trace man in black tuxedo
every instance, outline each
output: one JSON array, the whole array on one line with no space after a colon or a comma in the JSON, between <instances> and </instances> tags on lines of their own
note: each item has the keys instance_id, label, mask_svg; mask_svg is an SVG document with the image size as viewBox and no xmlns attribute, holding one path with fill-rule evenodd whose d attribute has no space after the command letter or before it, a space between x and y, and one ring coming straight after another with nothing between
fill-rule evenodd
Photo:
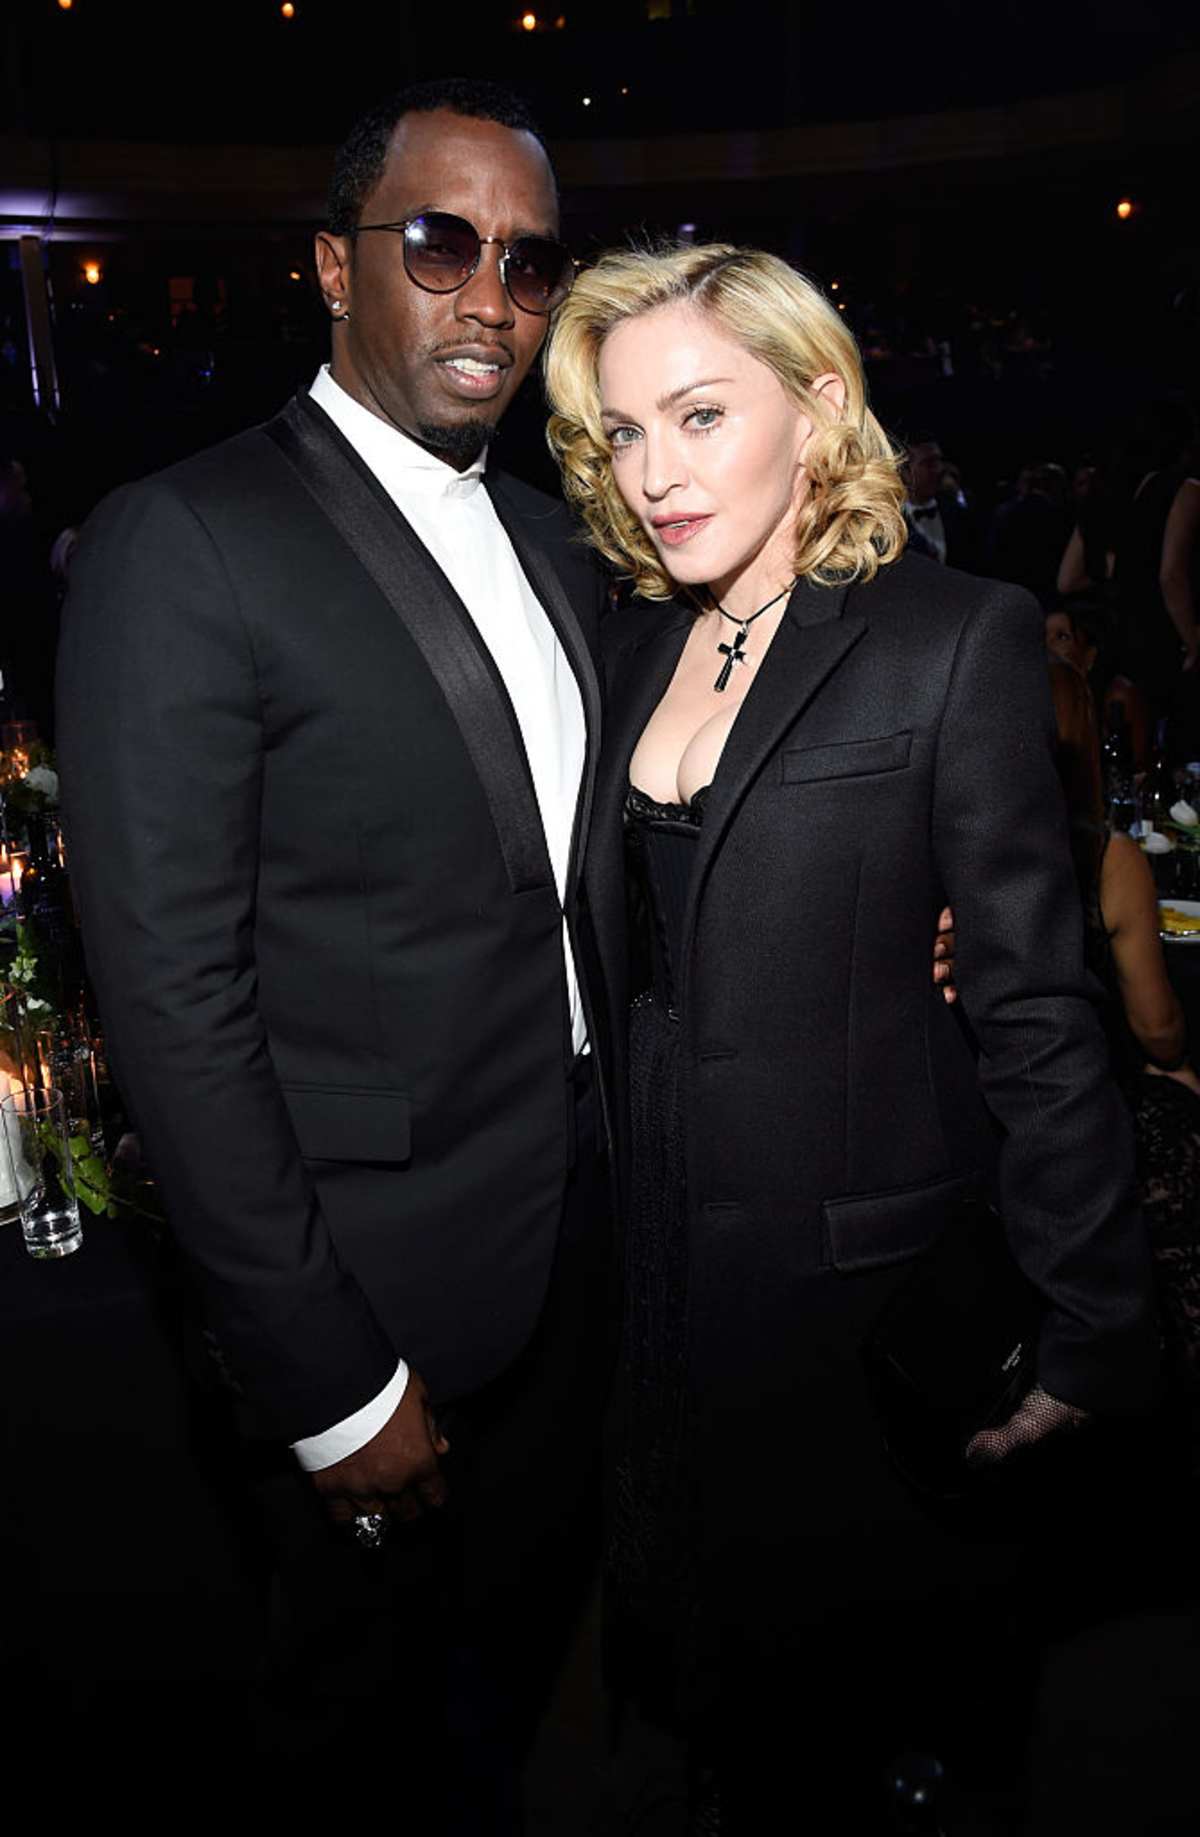
<instances>
[{"instance_id":1,"label":"man in black tuxedo","mask_svg":"<svg viewBox=\"0 0 1200 1837\"><path fill-rule=\"evenodd\" d=\"M904 469L907 494L903 509L909 529L911 550L943 564L971 571L975 562L974 545L971 538L970 517L959 496L943 488L942 473L944 457L937 439L922 437L909 446Z\"/></svg>"},{"instance_id":2,"label":"man in black tuxedo","mask_svg":"<svg viewBox=\"0 0 1200 1837\"><path fill-rule=\"evenodd\" d=\"M273 1674L315 1738L407 1728L416 1751L471 1722L473 1767L454 1766L441 1791L463 1786L489 1743L520 1745L570 1589L572 1534L591 1519L607 1325L605 1200L577 880L594 776L600 703L590 649L603 594L560 505L484 464L489 437L532 364L573 265L557 239L557 192L545 150L521 103L491 84L420 85L361 121L340 151L316 268L333 324L333 363L272 422L114 495L85 529L73 573L59 677L61 754L72 873L112 1062L162 1185L174 1232L200 1282L215 1339L254 1421L279 1545ZM496 1794L458 1812L454 1829L492 1830Z\"/></svg>"}]
</instances>

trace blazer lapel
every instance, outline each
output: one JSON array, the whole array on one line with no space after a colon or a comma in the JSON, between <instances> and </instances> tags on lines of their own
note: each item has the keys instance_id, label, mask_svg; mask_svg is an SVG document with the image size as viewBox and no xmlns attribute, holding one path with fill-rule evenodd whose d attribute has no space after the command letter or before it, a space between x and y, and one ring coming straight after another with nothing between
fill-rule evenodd
<instances>
[{"instance_id":1,"label":"blazer lapel","mask_svg":"<svg viewBox=\"0 0 1200 1837\"><path fill-rule=\"evenodd\" d=\"M550 559L531 534L527 522L515 510L503 487L503 480L485 480L494 509L513 546L521 567L548 615L580 689L585 722L585 760L573 831L567 879L568 899L577 882L591 819L600 747L601 721L601 695L594 662L566 591Z\"/></svg>"},{"instance_id":2,"label":"blazer lapel","mask_svg":"<svg viewBox=\"0 0 1200 1837\"><path fill-rule=\"evenodd\" d=\"M801 581L791 596L786 612L728 736L704 807L685 919L681 961L686 979L699 905L707 875L730 822L750 784L778 742L865 632L867 620L845 612L849 589L822 588Z\"/></svg>"},{"instance_id":3,"label":"blazer lapel","mask_svg":"<svg viewBox=\"0 0 1200 1837\"><path fill-rule=\"evenodd\" d=\"M365 462L308 393L300 393L265 429L405 626L443 692L487 798L510 884L514 893L555 886L542 823L517 720L498 673L460 597Z\"/></svg>"}]
</instances>

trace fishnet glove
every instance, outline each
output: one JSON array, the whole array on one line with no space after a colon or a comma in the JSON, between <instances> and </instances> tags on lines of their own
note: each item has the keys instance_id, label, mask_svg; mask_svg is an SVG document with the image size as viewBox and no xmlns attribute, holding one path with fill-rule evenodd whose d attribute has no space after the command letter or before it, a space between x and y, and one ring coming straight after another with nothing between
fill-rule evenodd
<instances>
[{"instance_id":1,"label":"fishnet glove","mask_svg":"<svg viewBox=\"0 0 1200 1837\"><path fill-rule=\"evenodd\" d=\"M1039 1385L1035 1385L1005 1424L976 1433L967 1446L965 1459L970 1466L993 1465L1006 1459L1019 1449L1032 1446L1052 1435L1076 1430L1091 1420L1088 1412L1054 1398Z\"/></svg>"}]
</instances>

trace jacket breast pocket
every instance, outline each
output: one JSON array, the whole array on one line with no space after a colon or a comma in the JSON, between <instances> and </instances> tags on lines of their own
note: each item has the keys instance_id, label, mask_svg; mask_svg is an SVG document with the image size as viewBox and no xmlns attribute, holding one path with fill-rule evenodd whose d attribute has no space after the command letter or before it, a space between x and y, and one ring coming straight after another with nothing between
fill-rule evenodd
<instances>
[{"instance_id":1,"label":"jacket breast pocket","mask_svg":"<svg viewBox=\"0 0 1200 1837\"><path fill-rule=\"evenodd\" d=\"M283 1094L302 1155L307 1159L399 1165L411 1158L411 1119L409 1098L401 1093L380 1089L283 1085Z\"/></svg>"},{"instance_id":2,"label":"jacket breast pocket","mask_svg":"<svg viewBox=\"0 0 1200 1837\"><path fill-rule=\"evenodd\" d=\"M888 773L903 769L908 765L912 746L912 731L906 730L882 737L823 746L786 749L782 754L782 782L786 784Z\"/></svg>"}]
</instances>

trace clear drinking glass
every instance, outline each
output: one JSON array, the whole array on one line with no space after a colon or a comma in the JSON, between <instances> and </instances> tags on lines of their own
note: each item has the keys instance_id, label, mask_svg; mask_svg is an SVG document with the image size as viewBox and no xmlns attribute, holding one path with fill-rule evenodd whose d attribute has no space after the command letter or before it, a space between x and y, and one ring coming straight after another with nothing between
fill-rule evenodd
<instances>
[{"instance_id":1,"label":"clear drinking glass","mask_svg":"<svg viewBox=\"0 0 1200 1837\"><path fill-rule=\"evenodd\" d=\"M11 1193L19 1210L26 1249L35 1259L68 1256L82 1245L82 1232L78 1204L75 1194L66 1110L62 1093L56 1089L18 1086L0 1101L0 1132L5 1144L7 1184L0 1180L0 1188Z\"/></svg>"},{"instance_id":2,"label":"clear drinking glass","mask_svg":"<svg viewBox=\"0 0 1200 1837\"><path fill-rule=\"evenodd\" d=\"M24 1083L53 1088L62 1093L71 1135L87 1137L92 1152L104 1158L105 1146L95 1074L93 1046L76 1017L63 1016L52 1025L39 1028L33 1034L30 1051L32 1070L27 1072Z\"/></svg>"}]
</instances>

